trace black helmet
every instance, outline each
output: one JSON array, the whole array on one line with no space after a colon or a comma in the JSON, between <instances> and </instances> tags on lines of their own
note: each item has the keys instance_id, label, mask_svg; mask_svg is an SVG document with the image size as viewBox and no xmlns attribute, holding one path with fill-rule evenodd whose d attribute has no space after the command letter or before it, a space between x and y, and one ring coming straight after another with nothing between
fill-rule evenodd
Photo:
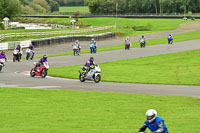
<instances>
[{"instance_id":1,"label":"black helmet","mask_svg":"<svg viewBox=\"0 0 200 133\"><path fill-rule=\"evenodd\" d=\"M5 52L6 51L1 51L1 55L2 53L4 56Z\"/></svg>"},{"instance_id":2,"label":"black helmet","mask_svg":"<svg viewBox=\"0 0 200 133\"><path fill-rule=\"evenodd\" d=\"M44 55L43 58L46 59L47 59L47 55Z\"/></svg>"},{"instance_id":3,"label":"black helmet","mask_svg":"<svg viewBox=\"0 0 200 133\"><path fill-rule=\"evenodd\" d=\"M90 57L90 61L94 61L94 58L92 57Z\"/></svg>"}]
</instances>

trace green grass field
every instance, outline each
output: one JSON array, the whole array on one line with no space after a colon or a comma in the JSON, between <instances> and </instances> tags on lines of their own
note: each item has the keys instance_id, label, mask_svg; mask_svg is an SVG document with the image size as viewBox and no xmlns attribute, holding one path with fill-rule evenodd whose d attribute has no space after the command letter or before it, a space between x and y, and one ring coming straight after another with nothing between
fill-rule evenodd
<instances>
[{"instance_id":1,"label":"green grass field","mask_svg":"<svg viewBox=\"0 0 200 133\"><path fill-rule=\"evenodd\" d=\"M169 96L149 95L126 94L114 93L86 92L77 91L57 90L27 89L23 88L4 88L0 87L0 119L1 117L0 126L0 132L3 133L136 133L143 123L145 119L145 111L151 108L158 110L158 115L164 118L169 131L173 133L195 133L200 132L199 126L200 120L198 119L200 114L199 110L200 108L200 98Z\"/></svg>"},{"instance_id":2,"label":"green grass field","mask_svg":"<svg viewBox=\"0 0 200 133\"><path fill-rule=\"evenodd\" d=\"M59 7L59 12L62 12L60 13L65 12L76 12L85 13L89 13L89 9L88 6L68 6L66 7Z\"/></svg>"},{"instance_id":3,"label":"green grass field","mask_svg":"<svg viewBox=\"0 0 200 133\"><path fill-rule=\"evenodd\" d=\"M102 26L115 25L115 21L117 20L117 29L110 30L112 31L110 32L115 32L121 35L126 36L128 35L131 36L137 35L138 33L143 34L161 31L174 29L178 27L181 24L187 22L192 22L191 20L185 21L181 19L138 19L116 18L79 18L79 22L84 25L98 26ZM68 19L62 18L49 18L47 19L53 22L68 23L69 21Z\"/></svg>"},{"instance_id":4,"label":"green grass field","mask_svg":"<svg viewBox=\"0 0 200 133\"><path fill-rule=\"evenodd\" d=\"M189 51L177 53L162 55L153 56L133 59L123 60L110 62L100 63L99 64L102 70L102 79L103 81L114 82L121 82L138 83L161 84L169 84L196 85L200 85L200 64L199 60L200 56L200 50L192 50L194 51ZM78 78L78 74L77 70L80 69L80 65L76 65L78 66L68 66L64 67L52 68L49 71L49 75L60 77L69 78L73 78L77 79Z\"/></svg>"}]
</instances>

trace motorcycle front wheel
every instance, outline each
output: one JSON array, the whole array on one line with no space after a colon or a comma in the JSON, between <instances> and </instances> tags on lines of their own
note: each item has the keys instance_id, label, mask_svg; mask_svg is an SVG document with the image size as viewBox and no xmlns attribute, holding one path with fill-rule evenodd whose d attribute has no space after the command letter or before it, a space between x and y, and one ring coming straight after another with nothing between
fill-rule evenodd
<instances>
[{"instance_id":1,"label":"motorcycle front wheel","mask_svg":"<svg viewBox=\"0 0 200 133\"><path fill-rule=\"evenodd\" d=\"M35 75L34 69L31 69L30 74L31 77L34 77Z\"/></svg>"},{"instance_id":2,"label":"motorcycle front wheel","mask_svg":"<svg viewBox=\"0 0 200 133\"><path fill-rule=\"evenodd\" d=\"M45 69L44 68L41 72L41 77L44 78L47 76L47 70Z\"/></svg>"},{"instance_id":3,"label":"motorcycle front wheel","mask_svg":"<svg viewBox=\"0 0 200 133\"><path fill-rule=\"evenodd\" d=\"M0 64L0 71L1 71L3 66Z\"/></svg>"},{"instance_id":4,"label":"motorcycle front wheel","mask_svg":"<svg viewBox=\"0 0 200 133\"><path fill-rule=\"evenodd\" d=\"M27 53L26 60L28 60L30 55L31 54Z\"/></svg>"},{"instance_id":5,"label":"motorcycle front wheel","mask_svg":"<svg viewBox=\"0 0 200 133\"><path fill-rule=\"evenodd\" d=\"M79 76L79 80L82 82L86 81L85 80L85 79L84 75L80 74Z\"/></svg>"},{"instance_id":6,"label":"motorcycle front wheel","mask_svg":"<svg viewBox=\"0 0 200 133\"><path fill-rule=\"evenodd\" d=\"M99 74L96 76L94 76L94 81L95 83L99 83L101 79L101 75Z\"/></svg>"}]
</instances>

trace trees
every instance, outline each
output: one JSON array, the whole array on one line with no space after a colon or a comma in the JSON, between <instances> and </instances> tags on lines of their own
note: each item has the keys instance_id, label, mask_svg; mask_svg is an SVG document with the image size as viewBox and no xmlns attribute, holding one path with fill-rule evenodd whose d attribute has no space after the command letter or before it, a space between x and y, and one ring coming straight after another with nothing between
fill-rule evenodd
<instances>
[{"instance_id":1,"label":"trees","mask_svg":"<svg viewBox=\"0 0 200 133\"><path fill-rule=\"evenodd\" d=\"M19 14L21 10L20 9L20 4L19 0L8 0L10 1L6 0L0 0L0 17L1 21L4 17L7 17L11 19Z\"/></svg>"},{"instance_id":2,"label":"trees","mask_svg":"<svg viewBox=\"0 0 200 133\"><path fill-rule=\"evenodd\" d=\"M200 0L85 0L85 4L88 5L90 10L92 14L106 14L110 13L111 14L115 12L115 6L115 2L118 2L118 13L124 14L131 13L154 13L162 15L164 13L183 13L185 14L191 11L192 12L200 12Z\"/></svg>"}]
</instances>

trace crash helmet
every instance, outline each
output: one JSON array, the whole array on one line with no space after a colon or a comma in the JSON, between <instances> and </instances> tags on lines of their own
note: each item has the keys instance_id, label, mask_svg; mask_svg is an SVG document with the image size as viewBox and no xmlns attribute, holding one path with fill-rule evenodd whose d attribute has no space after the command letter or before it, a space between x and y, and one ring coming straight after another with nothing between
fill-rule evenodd
<instances>
[{"instance_id":1,"label":"crash helmet","mask_svg":"<svg viewBox=\"0 0 200 133\"><path fill-rule=\"evenodd\" d=\"M43 55L43 57L46 61L47 58L47 55Z\"/></svg>"},{"instance_id":2,"label":"crash helmet","mask_svg":"<svg viewBox=\"0 0 200 133\"><path fill-rule=\"evenodd\" d=\"M90 61L94 61L94 58L92 57L90 57Z\"/></svg>"},{"instance_id":3,"label":"crash helmet","mask_svg":"<svg viewBox=\"0 0 200 133\"><path fill-rule=\"evenodd\" d=\"M80 41L76 40L75 43L78 43Z\"/></svg>"},{"instance_id":4,"label":"crash helmet","mask_svg":"<svg viewBox=\"0 0 200 133\"><path fill-rule=\"evenodd\" d=\"M4 55L5 53L5 51L1 51L1 54Z\"/></svg>"},{"instance_id":5,"label":"crash helmet","mask_svg":"<svg viewBox=\"0 0 200 133\"><path fill-rule=\"evenodd\" d=\"M147 120L150 124L151 123L156 119L157 115L157 111L153 109L149 109L148 111L147 109L146 116Z\"/></svg>"}]
</instances>

